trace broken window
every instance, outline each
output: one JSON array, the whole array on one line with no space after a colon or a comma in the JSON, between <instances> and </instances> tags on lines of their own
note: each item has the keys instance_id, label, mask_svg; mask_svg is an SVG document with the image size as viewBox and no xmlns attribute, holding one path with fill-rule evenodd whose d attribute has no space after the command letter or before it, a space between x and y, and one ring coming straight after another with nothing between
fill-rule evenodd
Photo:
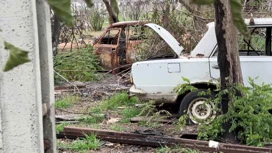
<instances>
[{"instance_id":1,"label":"broken window","mask_svg":"<svg viewBox=\"0 0 272 153\"><path fill-rule=\"evenodd\" d=\"M109 29L101 39L101 42L99 43L104 44L108 44L117 45L118 43L118 39L120 31L120 29Z\"/></svg>"},{"instance_id":2,"label":"broken window","mask_svg":"<svg viewBox=\"0 0 272 153\"><path fill-rule=\"evenodd\" d=\"M248 38L244 36L241 34L240 33L238 41L239 48L239 52L240 56L272 56L272 52L271 50L272 46L271 39L271 31L272 27L268 27L262 26L264 27L250 27L249 30L251 36ZM213 56L217 56L218 54L218 47L216 47L215 51L213 55Z\"/></svg>"},{"instance_id":3,"label":"broken window","mask_svg":"<svg viewBox=\"0 0 272 153\"><path fill-rule=\"evenodd\" d=\"M250 38L246 38L245 36L240 35L239 38L239 52L240 56L270 56L271 54L271 27L266 27L262 28L256 27L251 27L253 28L249 28L249 33L250 31L251 36Z\"/></svg>"}]
</instances>

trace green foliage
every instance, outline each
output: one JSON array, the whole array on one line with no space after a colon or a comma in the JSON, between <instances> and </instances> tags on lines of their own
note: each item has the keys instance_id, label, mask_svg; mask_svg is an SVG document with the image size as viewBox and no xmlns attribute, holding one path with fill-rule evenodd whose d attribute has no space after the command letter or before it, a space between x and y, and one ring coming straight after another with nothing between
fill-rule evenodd
<instances>
[{"instance_id":1,"label":"green foliage","mask_svg":"<svg viewBox=\"0 0 272 153\"><path fill-rule=\"evenodd\" d=\"M74 24L74 19L72 15L71 14L71 0L49 0L47 1L50 6L53 10L56 15L64 22L65 22L66 25L71 26Z\"/></svg>"},{"instance_id":2,"label":"green foliage","mask_svg":"<svg viewBox=\"0 0 272 153\"><path fill-rule=\"evenodd\" d=\"M243 6L241 0L230 0L231 10L232 15L232 19L234 24L241 33L246 36L249 37L249 33L247 27L247 25L246 25L242 16L242 12Z\"/></svg>"},{"instance_id":3,"label":"green foliage","mask_svg":"<svg viewBox=\"0 0 272 153\"><path fill-rule=\"evenodd\" d=\"M179 121L178 119L177 125L181 131L184 127L185 127L187 122L188 116L187 114L185 115L180 116Z\"/></svg>"},{"instance_id":4,"label":"green foliage","mask_svg":"<svg viewBox=\"0 0 272 153\"><path fill-rule=\"evenodd\" d=\"M181 95L189 91L192 92L199 90L195 87L193 86L192 86L189 79L182 77L182 78L184 82L184 83L181 84L176 87L175 88L174 90L180 95Z\"/></svg>"},{"instance_id":5,"label":"green foliage","mask_svg":"<svg viewBox=\"0 0 272 153\"><path fill-rule=\"evenodd\" d=\"M160 122L158 121L161 120L166 119L172 115L169 111L165 110L158 110L156 105L155 105L154 101L151 101L144 103L142 107L141 108L141 112L137 115L140 116L145 116L150 118L146 121L144 121L140 122L141 125L146 126L153 128L156 128L161 126ZM163 106L163 104L162 103L159 107Z\"/></svg>"},{"instance_id":6,"label":"green foliage","mask_svg":"<svg viewBox=\"0 0 272 153\"><path fill-rule=\"evenodd\" d=\"M136 97L129 97L129 95L127 93L123 92L124 93L119 93L100 103L101 104L91 109L91 112L99 112L107 110L116 110L118 107L123 106L131 106L137 103L139 103L139 99Z\"/></svg>"},{"instance_id":7,"label":"green foliage","mask_svg":"<svg viewBox=\"0 0 272 153\"><path fill-rule=\"evenodd\" d=\"M98 114L94 114L91 116L86 116L79 119L79 121L84 123L91 124L95 124L100 123L105 120L105 116L103 115Z\"/></svg>"},{"instance_id":8,"label":"green foliage","mask_svg":"<svg viewBox=\"0 0 272 153\"><path fill-rule=\"evenodd\" d=\"M90 19L90 23L92 27L92 30L96 31L100 31L102 29L104 22L105 19L102 13L97 9L93 8L91 11L89 18Z\"/></svg>"},{"instance_id":9,"label":"green foliage","mask_svg":"<svg viewBox=\"0 0 272 153\"><path fill-rule=\"evenodd\" d=\"M63 132L64 128L64 127L69 125L70 124L65 122L57 125L56 126L56 134L60 134L58 133Z\"/></svg>"},{"instance_id":10,"label":"green foliage","mask_svg":"<svg viewBox=\"0 0 272 153\"><path fill-rule=\"evenodd\" d=\"M84 48L74 52L60 54L54 57L54 67L56 71L66 78L71 81L92 81L96 80L100 77L97 73L97 71L102 69L97 58L93 53L93 48L91 47L87 47L89 48ZM61 80L61 78L57 75L55 75L55 80Z\"/></svg>"},{"instance_id":11,"label":"green foliage","mask_svg":"<svg viewBox=\"0 0 272 153\"><path fill-rule=\"evenodd\" d=\"M77 96L65 96L65 97L60 99L55 102L55 108L58 109L63 109L68 108L72 106L80 100L81 99Z\"/></svg>"},{"instance_id":12,"label":"green foliage","mask_svg":"<svg viewBox=\"0 0 272 153\"><path fill-rule=\"evenodd\" d=\"M9 50L10 51L10 55L6 63L4 70L4 72L6 72L20 65L30 61L28 58L28 52L16 47L13 45L5 41L4 43L5 49Z\"/></svg>"},{"instance_id":13,"label":"green foliage","mask_svg":"<svg viewBox=\"0 0 272 153\"><path fill-rule=\"evenodd\" d=\"M85 138L82 139L78 139L72 142L70 147L69 148L76 151L94 150L96 150L101 147L102 144L101 143L99 139L97 139L95 134L90 134L92 135L85 135Z\"/></svg>"},{"instance_id":14,"label":"green foliage","mask_svg":"<svg viewBox=\"0 0 272 153\"><path fill-rule=\"evenodd\" d=\"M179 146L170 147L164 146L165 147L161 147L155 150L157 151L154 152L159 153L200 153L199 151L186 148L182 148Z\"/></svg>"},{"instance_id":15,"label":"green foliage","mask_svg":"<svg viewBox=\"0 0 272 153\"><path fill-rule=\"evenodd\" d=\"M130 119L139 115L141 111L139 108L133 107L127 107L129 108L124 108L126 109L122 110L120 114L123 116L121 120L122 123L126 123L130 122Z\"/></svg>"},{"instance_id":16,"label":"green foliage","mask_svg":"<svg viewBox=\"0 0 272 153\"><path fill-rule=\"evenodd\" d=\"M201 125L199 128L199 137L206 139L220 139L224 131L222 128L222 124L227 122L231 123L231 127L229 132L234 132L237 134L237 138L243 143L246 143L247 145L262 146L267 143L272 141L272 129L271 131L272 123L272 118L271 114L272 106L272 93L271 95L272 87L270 84L266 84L258 85L254 83L253 79L250 79L250 83L251 87L236 86L235 88L242 93L242 96L235 96L233 104L229 106L229 111L224 115L219 116L213 121L211 125ZM217 97L220 99L221 96Z\"/></svg>"}]
</instances>

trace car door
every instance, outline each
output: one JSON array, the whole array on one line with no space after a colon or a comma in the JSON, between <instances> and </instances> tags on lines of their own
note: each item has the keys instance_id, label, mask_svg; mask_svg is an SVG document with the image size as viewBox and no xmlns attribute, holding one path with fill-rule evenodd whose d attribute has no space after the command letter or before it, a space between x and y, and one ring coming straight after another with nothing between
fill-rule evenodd
<instances>
[{"instance_id":1,"label":"car door","mask_svg":"<svg viewBox=\"0 0 272 153\"><path fill-rule=\"evenodd\" d=\"M95 50L95 54L99 56L101 65L104 69L109 70L116 68L119 66L119 56L118 58L119 52L119 41L121 32L121 28L109 28L102 36L99 40L94 46Z\"/></svg>"}]
</instances>

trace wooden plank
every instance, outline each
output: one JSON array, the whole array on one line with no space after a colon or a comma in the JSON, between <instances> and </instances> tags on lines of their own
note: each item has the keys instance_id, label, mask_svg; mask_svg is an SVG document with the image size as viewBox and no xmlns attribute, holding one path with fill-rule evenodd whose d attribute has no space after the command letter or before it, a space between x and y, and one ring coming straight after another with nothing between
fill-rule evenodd
<instances>
[{"instance_id":1,"label":"wooden plank","mask_svg":"<svg viewBox=\"0 0 272 153\"><path fill-rule=\"evenodd\" d=\"M67 127L65 127L63 132L57 135L60 138L66 138L75 139L79 137L84 137L84 134L88 134L95 133L96 135L99 139L107 141L116 143L120 143L136 145L140 145L157 147L164 146L173 146L178 145L185 148L189 148L199 150L201 151L216 152L220 151L226 153L272 153L271 149L269 148L251 147L249 146L220 143L218 148L210 148L209 146L209 142L205 141L197 140L184 139L180 138L176 138L164 136L158 136L144 135L132 133L123 132L119 132L104 130L93 129L89 128Z\"/></svg>"},{"instance_id":2,"label":"wooden plank","mask_svg":"<svg viewBox=\"0 0 272 153\"><path fill-rule=\"evenodd\" d=\"M169 124L176 123L177 121L177 119L158 119L146 116L140 116L132 118L131 119L130 121L133 123L141 122L143 121L147 122L149 121L163 123Z\"/></svg>"}]
</instances>

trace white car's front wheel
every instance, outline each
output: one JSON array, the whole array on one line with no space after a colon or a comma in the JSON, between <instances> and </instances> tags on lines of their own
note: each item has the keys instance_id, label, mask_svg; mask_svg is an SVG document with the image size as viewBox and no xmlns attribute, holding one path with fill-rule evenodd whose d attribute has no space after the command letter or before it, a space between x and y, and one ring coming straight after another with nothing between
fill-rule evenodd
<instances>
[{"instance_id":1,"label":"white car's front wheel","mask_svg":"<svg viewBox=\"0 0 272 153\"><path fill-rule=\"evenodd\" d=\"M200 91L192 92L188 93L183 99L181 102L179 112L180 115L184 115L187 114L189 119L188 122L194 124L207 123L211 122L216 116L216 114L215 109L214 111L215 106L212 101L208 100L211 98L213 98L214 94L208 95L209 94L200 95L199 93L204 91L205 92L204 90L198 90Z\"/></svg>"}]
</instances>

